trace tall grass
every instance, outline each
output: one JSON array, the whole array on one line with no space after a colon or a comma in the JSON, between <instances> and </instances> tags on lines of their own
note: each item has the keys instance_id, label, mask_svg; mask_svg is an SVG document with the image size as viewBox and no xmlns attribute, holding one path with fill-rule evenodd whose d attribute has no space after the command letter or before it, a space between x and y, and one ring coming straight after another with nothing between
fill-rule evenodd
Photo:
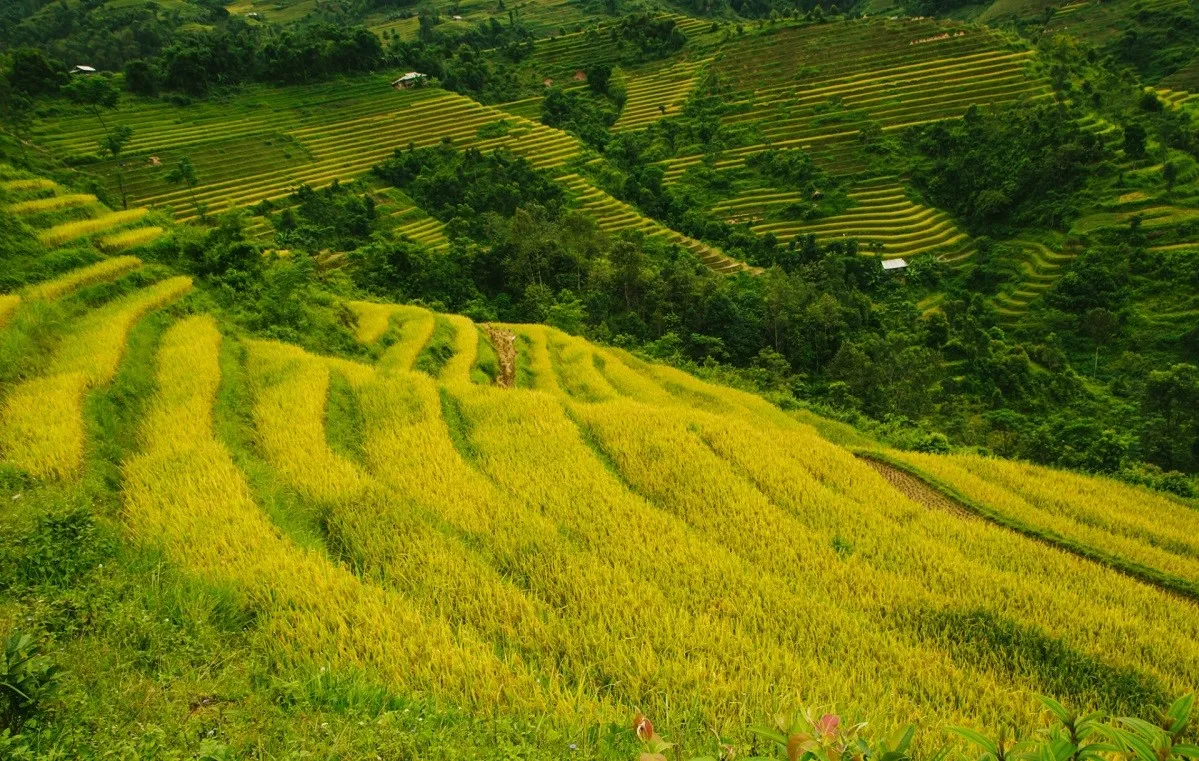
<instances>
[{"instance_id":1,"label":"tall grass","mask_svg":"<svg viewBox=\"0 0 1199 761\"><path fill-rule=\"evenodd\" d=\"M259 612L257 624L261 645L282 662L367 669L394 688L431 694L482 710L545 710L545 691L525 673L518 661L506 662L465 632L454 633L444 620L420 613L403 597L364 583L314 550L299 548L281 536L254 501L249 486L228 452L213 436L212 406L220 381L219 334L211 318L197 317L183 321L166 333L160 353L157 398L143 425L143 454L125 466L126 513L131 527L142 540L161 546L167 555L210 582L235 586ZM320 488L335 485L330 476Z\"/></svg>"},{"instance_id":2,"label":"tall grass","mask_svg":"<svg viewBox=\"0 0 1199 761\"><path fill-rule=\"evenodd\" d=\"M6 212L14 214L31 214L57 210L69 207L84 205L97 202L97 197L91 194L65 194L42 199L33 199L10 204L6 208Z\"/></svg>"},{"instance_id":3,"label":"tall grass","mask_svg":"<svg viewBox=\"0 0 1199 761\"><path fill-rule=\"evenodd\" d=\"M91 219L63 223L44 230L38 234L38 240L46 246L55 247L73 240L105 232L119 226L139 220L146 215L148 210L144 208L139 208L122 211L111 212Z\"/></svg>"},{"instance_id":4,"label":"tall grass","mask_svg":"<svg viewBox=\"0 0 1199 761\"><path fill-rule=\"evenodd\" d=\"M40 478L65 478L75 475L81 463L84 448L83 397L88 390L111 379L121 358L128 331L141 316L182 296L192 288L188 277L175 277L136 292L87 314L61 342L46 375L23 382L11 391L0 414L0 452L8 462Z\"/></svg>"},{"instance_id":5,"label":"tall grass","mask_svg":"<svg viewBox=\"0 0 1199 761\"><path fill-rule=\"evenodd\" d=\"M396 306L394 312L393 323L383 340L391 342L380 359L379 368L385 371L397 371L410 370L434 332L436 321L433 313L423 308L411 306Z\"/></svg>"},{"instance_id":6,"label":"tall grass","mask_svg":"<svg viewBox=\"0 0 1199 761\"><path fill-rule=\"evenodd\" d=\"M10 294L0 294L0 329L6 324L21 302L21 296Z\"/></svg>"},{"instance_id":7,"label":"tall grass","mask_svg":"<svg viewBox=\"0 0 1199 761\"><path fill-rule=\"evenodd\" d=\"M57 278L29 287L24 294L29 299L51 300L89 284L113 279L140 266L142 261L132 256L123 256L104 260L92 265L71 271Z\"/></svg>"},{"instance_id":8,"label":"tall grass","mask_svg":"<svg viewBox=\"0 0 1199 761\"><path fill-rule=\"evenodd\" d=\"M133 229L101 237L97 240L98 247L108 253L126 250L147 244L156 240L164 234L164 228L157 226L147 226Z\"/></svg>"},{"instance_id":9,"label":"tall grass","mask_svg":"<svg viewBox=\"0 0 1199 761\"><path fill-rule=\"evenodd\" d=\"M361 343L368 345L373 344L380 339L389 327L391 318L395 310L394 305L357 301L351 301L345 303L356 317L358 321L355 337Z\"/></svg>"}]
</instances>

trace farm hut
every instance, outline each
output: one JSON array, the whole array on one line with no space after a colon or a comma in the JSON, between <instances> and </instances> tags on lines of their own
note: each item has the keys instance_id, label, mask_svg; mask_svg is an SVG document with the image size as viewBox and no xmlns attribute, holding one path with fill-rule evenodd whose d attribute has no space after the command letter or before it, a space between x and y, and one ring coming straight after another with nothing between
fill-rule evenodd
<instances>
[{"instance_id":1,"label":"farm hut","mask_svg":"<svg viewBox=\"0 0 1199 761\"><path fill-rule=\"evenodd\" d=\"M904 258L896 258L895 259L885 260L882 262L882 266L885 271L899 271L907 268L908 264Z\"/></svg>"},{"instance_id":2,"label":"farm hut","mask_svg":"<svg viewBox=\"0 0 1199 761\"><path fill-rule=\"evenodd\" d=\"M408 72L392 82L392 86L397 90L409 89L423 84L427 78L427 75L417 72Z\"/></svg>"},{"instance_id":3,"label":"farm hut","mask_svg":"<svg viewBox=\"0 0 1199 761\"><path fill-rule=\"evenodd\" d=\"M75 75L88 75L96 73L96 69L94 67L85 65L77 65L72 69L71 73Z\"/></svg>"},{"instance_id":4,"label":"farm hut","mask_svg":"<svg viewBox=\"0 0 1199 761\"><path fill-rule=\"evenodd\" d=\"M572 78L575 82L582 82L586 81L586 73L582 70L577 70L574 74Z\"/></svg>"},{"instance_id":5,"label":"farm hut","mask_svg":"<svg viewBox=\"0 0 1199 761\"><path fill-rule=\"evenodd\" d=\"M547 78L543 80L543 85L548 88L548 87L552 87L554 82L552 78Z\"/></svg>"}]
</instances>

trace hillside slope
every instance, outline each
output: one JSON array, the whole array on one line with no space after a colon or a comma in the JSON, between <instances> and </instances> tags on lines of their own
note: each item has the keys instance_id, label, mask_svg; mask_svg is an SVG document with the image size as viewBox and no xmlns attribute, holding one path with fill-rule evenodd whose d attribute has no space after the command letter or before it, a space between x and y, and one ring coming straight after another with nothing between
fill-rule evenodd
<instances>
[{"instance_id":1,"label":"hillside slope","mask_svg":"<svg viewBox=\"0 0 1199 761\"><path fill-rule=\"evenodd\" d=\"M188 278L129 259L111 259L24 291L0 336L22 359L21 370L0 383L0 494L7 520L108 478L117 504L110 515L126 539L244 611L240 632L250 657L302 682L323 673L354 674L392 695L421 696L492 720L549 717L566 731L536 736L538 745L560 750L592 728L644 711L680 738L727 730L803 706L828 706L887 730L908 722L1031 726L1037 718L1032 692L1118 711L1164 704L1199 681L1198 512L1140 490L1004 461L897 454L996 513L1069 539L1072 546L1040 540L969 511L931 509L864 461L762 399L543 326L486 324L413 306L349 302L364 360L318 355L286 343L239 335ZM105 471L105 414L124 415L130 449ZM45 308L76 315L52 328L53 339L19 347ZM113 382L123 387L115 413L96 402ZM118 289L76 290L117 277ZM1124 561L1156 572L1129 576Z\"/></svg>"}]
</instances>

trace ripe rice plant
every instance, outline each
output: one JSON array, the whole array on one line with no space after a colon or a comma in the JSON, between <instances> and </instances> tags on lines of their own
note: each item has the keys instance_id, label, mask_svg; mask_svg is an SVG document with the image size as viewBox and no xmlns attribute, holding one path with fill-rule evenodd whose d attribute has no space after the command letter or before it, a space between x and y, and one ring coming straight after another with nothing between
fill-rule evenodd
<instances>
[{"instance_id":1,"label":"ripe rice plant","mask_svg":"<svg viewBox=\"0 0 1199 761\"><path fill-rule=\"evenodd\" d=\"M108 231L125 224L136 221L145 216L148 210L144 208L137 208L124 211L113 212L90 219L63 223L50 228L39 233L38 238L40 242L49 247L55 247L77 239Z\"/></svg>"},{"instance_id":2,"label":"ripe rice plant","mask_svg":"<svg viewBox=\"0 0 1199 761\"><path fill-rule=\"evenodd\" d=\"M335 454L325 442L324 408L329 379L329 362L286 345L254 342L250 345L250 370L256 386L256 421L264 454L291 484L326 508L326 527L362 570L385 587L400 591L425 613L450 621L457 631L473 630L507 652L519 653L531 664L540 664L538 674L544 683L570 686L555 698L559 710L594 721L616 717L575 685L573 677L564 671L562 660L572 648L566 640L570 628L547 604L529 598L452 535L427 520L423 510L413 510L408 496L392 493L355 465ZM584 674L587 665L575 661L574 668Z\"/></svg>"},{"instance_id":3,"label":"ripe rice plant","mask_svg":"<svg viewBox=\"0 0 1199 761\"><path fill-rule=\"evenodd\" d=\"M2 328L14 312L21 302L21 296L13 295L0 294L0 328Z\"/></svg>"},{"instance_id":4,"label":"ripe rice plant","mask_svg":"<svg viewBox=\"0 0 1199 761\"><path fill-rule=\"evenodd\" d=\"M652 585L607 560L602 548L562 541L562 531L575 532L542 512L521 493L500 491L462 458L472 456L460 448L475 439L455 441L440 411L446 406L433 383L419 376L403 375L362 388L360 396L368 429L364 448L368 465L397 496L436 516L488 556L507 577L521 579L520 586L541 606L568 613L565 626L549 616L545 635L519 635L530 651L530 661L566 671L572 681L587 684L625 705L651 705L666 709L660 687L664 684L704 685L704 689L687 690L686 705L702 705L709 716L728 716L739 686L756 685L759 704L776 705L778 700L761 696L782 689L778 682L789 656L782 652L763 663L752 652L771 652L770 647L732 629L670 608ZM493 626L525 628L518 620ZM707 639L696 641L695 632L706 632ZM452 405L468 403L456 396Z\"/></svg>"},{"instance_id":5,"label":"ripe rice plant","mask_svg":"<svg viewBox=\"0 0 1199 761\"><path fill-rule=\"evenodd\" d=\"M132 256L122 256L104 260L92 265L71 271L55 279L29 287L24 293L25 297L32 300L37 299L49 301L89 284L113 279L140 266L142 261Z\"/></svg>"},{"instance_id":6,"label":"ripe rice plant","mask_svg":"<svg viewBox=\"0 0 1199 761\"><path fill-rule=\"evenodd\" d=\"M445 317L452 326L455 332L452 357L443 365L440 377L446 384L471 383L471 369L475 365L479 346L479 334L474 323L468 318L456 315L450 315Z\"/></svg>"},{"instance_id":7,"label":"ripe rice plant","mask_svg":"<svg viewBox=\"0 0 1199 761\"><path fill-rule=\"evenodd\" d=\"M904 452L892 455L948 483L969 498L986 505L1008 519L1077 544L1137 563L1189 582L1199 591L1199 515L1195 510L1143 489L1026 464L972 455L935 456Z\"/></svg>"},{"instance_id":8,"label":"ripe rice plant","mask_svg":"<svg viewBox=\"0 0 1199 761\"><path fill-rule=\"evenodd\" d=\"M97 196L90 194L65 194L42 199L33 199L10 204L6 208L7 212L15 214L30 214L50 211L97 202Z\"/></svg>"},{"instance_id":9,"label":"ripe rice plant","mask_svg":"<svg viewBox=\"0 0 1199 761\"><path fill-rule=\"evenodd\" d=\"M46 375L25 381L12 389L0 414L0 453L8 462L40 478L68 478L76 473L82 461L85 438L82 408L85 392L112 379L122 355L128 331L141 316L186 294L191 288L191 278L175 277L141 290L87 314L61 343Z\"/></svg>"},{"instance_id":10,"label":"ripe rice plant","mask_svg":"<svg viewBox=\"0 0 1199 761\"><path fill-rule=\"evenodd\" d=\"M711 416L668 409L655 412L610 409L615 405L576 408L628 482L662 508L675 512L703 535L795 586L813 583L858 590L845 600L861 614L887 610L873 625L928 634L926 620L943 622L950 611L975 611L985 617L1042 628L1079 653L1100 653L1114 669L1130 668L1142 686L1118 698L1134 702L1139 690L1160 682L1174 690L1184 688L1199 666L1199 651L1192 641L1197 623L1167 595L1093 563L1027 540L1013 552L1014 535L991 525L938 512L897 530L912 507L896 490L881 488L848 456L804 429L774 430L753 427L735 417ZM863 559L891 557L891 562L854 564L834 559L846 552ZM1104 697L1079 684L1072 686L1093 700ZM756 489L745 492L736 475L741 473ZM668 451L676 466L656 468ZM1112 610L1121 612L1113 625Z\"/></svg>"},{"instance_id":11,"label":"ripe rice plant","mask_svg":"<svg viewBox=\"0 0 1199 761\"><path fill-rule=\"evenodd\" d=\"M282 663L366 669L393 688L426 692L481 711L544 711L547 705L546 695L515 660L505 661L466 632L453 632L443 619L423 615L402 597L362 581L315 550L301 548L284 539L255 503L250 488L228 452L212 434L212 407L220 379L218 354L221 337L210 317L193 317L178 324L165 335L159 357L158 394L143 426L143 454L125 465L126 520L139 539L162 547L167 556L203 578L238 589L259 614L255 631L261 645Z\"/></svg>"},{"instance_id":12,"label":"ripe rice plant","mask_svg":"<svg viewBox=\"0 0 1199 761\"><path fill-rule=\"evenodd\" d=\"M380 339L389 327L391 318L395 311L395 305L356 301L350 301L345 304L354 314L358 320L355 336L360 343L367 345L373 344Z\"/></svg>"},{"instance_id":13,"label":"ripe rice plant","mask_svg":"<svg viewBox=\"0 0 1199 761\"><path fill-rule=\"evenodd\" d=\"M618 395L616 391L599 372L596 365L593 347L583 339L571 336L556 330L547 328L546 333L548 351L553 363L554 374L558 384L567 395L576 401L594 402L612 399Z\"/></svg>"},{"instance_id":14,"label":"ripe rice plant","mask_svg":"<svg viewBox=\"0 0 1199 761\"><path fill-rule=\"evenodd\" d=\"M12 193L17 193L41 190L52 190L58 188L58 185L52 180L45 178L28 178L24 179L17 179L0 182L0 189Z\"/></svg>"},{"instance_id":15,"label":"ripe rice plant","mask_svg":"<svg viewBox=\"0 0 1199 761\"><path fill-rule=\"evenodd\" d=\"M164 234L164 228L157 226L146 226L137 228L100 237L97 241L98 248L110 253L126 250L147 244L156 240Z\"/></svg>"},{"instance_id":16,"label":"ripe rice plant","mask_svg":"<svg viewBox=\"0 0 1199 761\"><path fill-rule=\"evenodd\" d=\"M421 351L432 336L436 323L434 314L428 310L419 307L407 306L395 306L393 316L396 340L389 346L380 359L379 366L381 370L391 372L411 369Z\"/></svg>"},{"instance_id":17,"label":"ripe rice plant","mask_svg":"<svg viewBox=\"0 0 1199 761\"><path fill-rule=\"evenodd\" d=\"M548 345L548 336L550 328L540 325L497 325L501 329L510 330L517 335L518 343L523 343L525 350L520 356L527 361L521 369L532 375L531 387L538 390L556 393L559 389L550 357Z\"/></svg>"}]
</instances>

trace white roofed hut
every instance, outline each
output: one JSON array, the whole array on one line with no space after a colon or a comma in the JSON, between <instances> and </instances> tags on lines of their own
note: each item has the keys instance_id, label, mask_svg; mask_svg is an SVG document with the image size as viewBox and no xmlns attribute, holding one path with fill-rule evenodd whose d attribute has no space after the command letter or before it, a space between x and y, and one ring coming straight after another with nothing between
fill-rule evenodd
<instances>
[{"instance_id":1,"label":"white roofed hut","mask_svg":"<svg viewBox=\"0 0 1199 761\"><path fill-rule=\"evenodd\" d=\"M908 264L906 260L902 258L893 258L895 259L883 260L882 265L884 271L899 271L907 268Z\"/></svg>"},{"instance_id":2,"label":"white roofed hut","mask_svg":"<svg viewBox=\"0 0 1199 761\"><path fill-rule=\"evenodd\" d=\"M426 82L427 78L425 74L413 71L403 75L392 82L393 88L400 90L421 86Z\"/></svg>"}]
</instances>

